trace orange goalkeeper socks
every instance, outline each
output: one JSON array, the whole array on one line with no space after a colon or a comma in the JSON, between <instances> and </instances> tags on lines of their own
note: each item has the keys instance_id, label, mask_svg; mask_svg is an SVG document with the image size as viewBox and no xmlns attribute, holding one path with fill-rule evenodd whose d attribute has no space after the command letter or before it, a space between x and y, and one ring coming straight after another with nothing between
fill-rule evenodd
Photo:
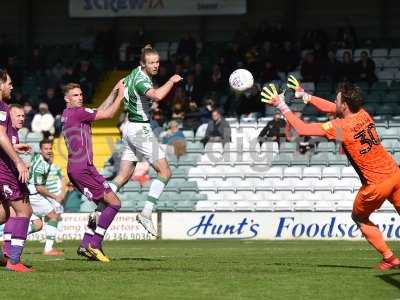
<instances>
[{"instance_id":1,"label":"orange goalkeeper socks","mask_svg":"<svg viewBox=\"0 0 400 300\"><path fill-rule=\"evenodd\" d=\"M367 240L378 252L382 254L383 258L386 259L392 256L393 254L389 247L384 240L382 234L378 228L371 222L367 223L369 224L361 224L360 229L363 234Z\"/></svg>"}]
</instances>

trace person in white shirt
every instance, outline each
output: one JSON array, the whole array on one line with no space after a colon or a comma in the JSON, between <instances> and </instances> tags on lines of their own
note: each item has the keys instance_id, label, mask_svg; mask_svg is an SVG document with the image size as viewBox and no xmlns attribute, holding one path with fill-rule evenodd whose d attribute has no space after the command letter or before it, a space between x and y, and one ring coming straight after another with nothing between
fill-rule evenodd
<instances>
[{"instance_id":1,"label":"person in white shirt","mask_svg":"<svg viewBox=\"0 0 400 300\"><path fill-rule=\"evenodd\" d=\"M55 120L53 116L49 111L48 104L42 101L39 105L38 113L36 113L32 121L32 131L35 132L39 133L43 133L45 137L49 137L50 135L54 135L55 130L54 125Z\"/></svg>"}]
</instances>

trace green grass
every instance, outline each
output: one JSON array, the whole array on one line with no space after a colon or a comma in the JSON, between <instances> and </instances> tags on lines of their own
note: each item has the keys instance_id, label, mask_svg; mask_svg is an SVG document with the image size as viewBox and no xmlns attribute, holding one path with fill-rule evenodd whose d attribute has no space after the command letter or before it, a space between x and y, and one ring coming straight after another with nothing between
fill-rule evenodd
<instances>
[{"instance_id":1,"label":"green grass","mask_svg":"<svg viewBox=\"0 0 400 300\"><path fill-rule=\"evenodd\" d=\"M105 242L105 249L113 262L106 264L85 261L74 254L78 242L68 242L63 245L67 256L62 259L44 257L40 255L43 245L35 242L29 242L24 256L25 261L33 263L38 272L30 274L22 274L0 271L1 288L0 299L184 299L373 299L400 299L400 271L391 271L383 273L370 268L380 259L374 250L365 242L321 241L237 241L233 240L215 241L131 241ZM393 249L399 249L400 243L392 243Z\"/></svg>"}]
</instances>

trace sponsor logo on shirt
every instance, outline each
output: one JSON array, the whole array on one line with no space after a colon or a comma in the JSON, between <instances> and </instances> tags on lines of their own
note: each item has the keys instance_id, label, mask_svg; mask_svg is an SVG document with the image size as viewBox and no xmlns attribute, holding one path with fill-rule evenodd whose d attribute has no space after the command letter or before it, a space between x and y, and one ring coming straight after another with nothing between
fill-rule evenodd
<instances>
[{"instance_id":1,"label":"sponsor logo on shirt","mask_svg":"<svg viewBox=\"0 0 400 300\"><path fill-rule=\"evenodd\" d=\"M4 111L0 111L0 121L6 121L7 117L7 113Z\"/></svg>"}]
</instances>

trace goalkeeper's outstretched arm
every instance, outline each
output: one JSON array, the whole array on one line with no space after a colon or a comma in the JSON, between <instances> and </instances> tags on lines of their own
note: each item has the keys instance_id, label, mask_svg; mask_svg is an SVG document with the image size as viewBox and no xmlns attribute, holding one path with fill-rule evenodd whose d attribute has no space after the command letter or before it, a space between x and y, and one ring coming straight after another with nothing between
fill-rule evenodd
<instances>
[{"instance_id":1,"label":"goalkeeper's outstretched arm","mask_svg":"<svg viewBox=\"0 0 400 300\"><path fill-rule=\"evenodd\" d=\"M305 102L311 104L320 111L326 113L336 113L336 104L332 102L315 96L309 95L310 97L309 101Z\"/></svg>"},{"instance_id":2,"label":"goalkeeper's outstretched arm","mask_svg":"<svg viewBox=\"0 0 400 300\"><path fill-rule=\"evenodd\" d=\"M291 74L288 78L287 87L294 90L295 92L295 96L296 98L300 98L304 101L303 102L307 104L310 103L320 111L324 112L325 113L336 113L336 105L333 103L327 100L317 97L311 95L306 92L305 91L301 86L299 81L292 75Z\"/></svg>"}]
</instances>

